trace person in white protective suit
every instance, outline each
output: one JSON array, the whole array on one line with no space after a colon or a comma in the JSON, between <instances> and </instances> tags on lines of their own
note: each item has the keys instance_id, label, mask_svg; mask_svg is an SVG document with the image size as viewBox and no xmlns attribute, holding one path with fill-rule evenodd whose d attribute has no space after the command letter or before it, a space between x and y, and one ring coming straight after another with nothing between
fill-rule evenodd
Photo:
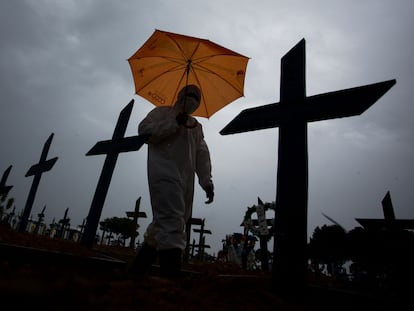
<instances>
[{"instance_id":1,"label":"person in white protective suit","mask_svg":"<svg viewBox=\"0 0 414 311\"><path fill-rule=\"evenodd\" d=\"M194 193L195 174L197 174L199 183L206 193L207 200L206 204L212 203L214 196L214 186L212 180L210 154L203 134L202 125L190 115L197 109L200 103L201 94L199 88L194 85L189 85L181 90L174 106L162 106L154 108L141 122L138 127L138 133L151 135L147 141L148 149L147 171L153 218L144 235L144 242L132 265L132 273L138 275L145 275L158 255L161 275L168 277L176 277L180 275L182 253L186 246L185 226L192 213L192 208Z\"/></svg>"}]
</instances>

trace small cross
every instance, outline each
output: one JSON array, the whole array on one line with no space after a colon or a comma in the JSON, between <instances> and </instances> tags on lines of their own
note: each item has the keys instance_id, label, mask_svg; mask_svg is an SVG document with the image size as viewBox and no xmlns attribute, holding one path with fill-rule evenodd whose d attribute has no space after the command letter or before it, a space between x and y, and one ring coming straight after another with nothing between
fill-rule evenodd
<instances>
[{"instance_id":1,"label":"small cross","mask_svg":"<svg viewBox=\"0 0 414 311\"><path fill-rule=\"evenodd\" d=\"M194 225L201 225L203 222L203 220L199 218L194 218L192 217L187 221L185 230L186 234L186 247L184 251L183 262L186 263L187 263L189 259L190 247L189 242L191 238L191 226Z\"/></svg>"},{"instance_id":2,"label":"small cross","mask_svg":"<svg viewBox=\"0 0 414 311\"><path fill-rule=\"evenodd\" d=\"M141 197L140 197L136 200L135 209L134 211L127 211L126 213L127 217L133 218L134 228L130 241L130 248L134 248L135 246L135 240L137 235L138 221L139 218L147 218L147 216L145 212L140 212L140 207Z\"/></svg>"},{"instance_id":3,"label":"small cross","mask_svg":"<svg viewBox=\"0 0 414 311\"><path fill-rule=\"evenodd\" d=\"M199 260L201 261L203 260L204 252L204 248L208 248L210 246L206 245L205 244L205 239L204 234L212 234L212 232L210 230L206 229L204 229L205 223L205 219L202 219L201 224L201 228L199 229L193 229L194 232L200 234L199 237L199 245L198 243L199 251Z\"/></svg>"},{"instance_id":4,"label":"small cross","mask_svg":"<svg viewBox=\"0 0 414 311\"><path fill-rule=\"evenodd\" d=\"M25 177L34 176L31 188L29 192L28 196L20 223L18 231L23 232L27 229L28 221L32 208L40 180L43 173L51 170L54 165L58 159L58 157L46 160L47 156L54 134L53 132L47 140L44 145L40 159L39 163L32 166L31 167L26 174Z\"/></svg>"},{"instance_id":5,"label":"small cross","mask_svg":"<svg viewBox=\"0 0 414 311\"><path fill-rule=\"evenodd\" d=\"M60 225L61 223L59 237L64 238L65 234L65 232L70 223L70 218L68 218L68 212L69 208L66 208L63 219L59 220Z\"/></svg>"},{"instance_id":6,"label":"small cross","mask_svg":"<svg viewBox=\"0 0 414 311\"><path fill-rule=\"evenodd\" d=\"M121 111L111 140L101 141L96 144L92 149L88 151L87 156L94 155L99 155L106 154L105 161L98 182L87 218L84 232L81 239L81 244L91 248L94 242L105 200L119 153L139 150L149 136L147 135L141 135L129 137L124 137L133 106L134 100L131 100L129 104Z\"/></svg>"},{"instance_id":7,"label":"small cross","mask_svg":"<svg viewBox=\"0 0 414 311\"><path fill-rule=\"evenodd\" d=\"M37 216L38 216L38 219L36 223L35 224L34 234L37 235L39 231L40 226L45 216L44 212L45 212L46 205L45 205L42 210Z\"/></svg>"}]
</instances>

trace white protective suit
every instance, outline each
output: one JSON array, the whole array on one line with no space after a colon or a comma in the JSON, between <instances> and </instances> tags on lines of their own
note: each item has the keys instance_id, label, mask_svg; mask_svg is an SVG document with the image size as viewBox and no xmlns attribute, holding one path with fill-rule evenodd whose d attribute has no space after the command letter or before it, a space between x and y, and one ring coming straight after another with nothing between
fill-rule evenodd
<instances>
[{"instance_id":1,"label":"white protective suit","mask_svg":"<svg viewBox=\"0 0 414 311\"><path fill-rule=\"evenodd\" d=\"M148 151L147 170L153 217L152 221L145 233L145 242L159 250L175 248L185 249L186 243L185 227L187 220L191 217L194 192L195 174L197 174L200 186L205 190L209 187L213 188L211 169L210 153L205 141L201 124L197 122L195 118L189 116L186 126L178 125L176 118L177 114L184 111L189 114L195 111L200 103L193 97L183 97L183 90L174 107L164 106L154 108L140 123L138 129L138 134L151 134L148 142ZM188 86L187 92L198 92L198 99L201 96L197 87Z\"/></svg>"}]
</instances>

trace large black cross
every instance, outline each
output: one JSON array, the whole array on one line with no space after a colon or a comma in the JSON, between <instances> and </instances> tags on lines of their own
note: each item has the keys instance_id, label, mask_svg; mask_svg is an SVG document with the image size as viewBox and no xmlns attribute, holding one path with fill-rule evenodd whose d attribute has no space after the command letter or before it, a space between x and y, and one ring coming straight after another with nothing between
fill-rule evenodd
<instances>
[{"instance_id":1,"label":"large black cross","mask_svg":"<svg viewBox=\"0 0 414 311\"><path fill-rule=\"evenodd\" d=\"M28 196L18 230L20 232L24 232L26 229L36 194L37 190L43 172L50 171L58 159L58 157L46 160L47 156L54 134L53 132L47 140L44 145L39 162L31 167L26 174L25 177L34 176L31 188L29 192Z\"/></svg>"},{"instance_id":2,"label":"large black cross","mask_svg":"<svg viewBox=\"0 0 414 311\"><path fill-rule=\"evenodd\" d=\"M95 146L86 153L87 156L94 155L99 155L106 154L106 158L98 182L86 222L84 232L80 243L88 247L92 247L95 240L96 233L104 204L119 153L139 150L148 138L148 135L140 135L128 137L125 138L124 136L132 110L134 102L132 99L129 104L121 111L111 140L101 141L95 144Z\"/></svg>"},{"instance_id":3,"label":"large black cross","mask_svg":"<svg viewBox=\"0 0 414 311\"><path fill-rule=\"evenodd\" d=\"M10 165L4 172L0 181L0 196L2 195L6 195L9 193L13 186L6 186L6 182L12 167L12 165Z\"/></svg>"},{"instance_id":4,"label":"large black cross","mask_svg":"<svg viewBox=\"0 0 414 311\"><path fill-rule=\"evenodd\" d=\"M315 121L354 116L362 113L372 105L395 84L395 79L374 84L307 97L306 93L305 72L305 41L304 38L281 59L281 71L280 102L244 110L219 132L224 135L269 128L279 127L279 138L275 220L273 280L278 289L287 294L302 294L306 285L307 257L306 253L307 237L308 172L307 123Z\"/></svg>"}]
</instances>

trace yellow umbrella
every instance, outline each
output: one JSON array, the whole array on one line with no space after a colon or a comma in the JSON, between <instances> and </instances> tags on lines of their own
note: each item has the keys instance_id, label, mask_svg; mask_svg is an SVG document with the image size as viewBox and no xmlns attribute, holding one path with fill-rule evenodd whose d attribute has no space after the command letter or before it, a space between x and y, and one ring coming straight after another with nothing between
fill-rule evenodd
<instances>
[{"instance_id":1,"label":"yellow umbrella","mask_svg":"<svg viewBox=\"0 0 414 311\"><path fill-rule=\"evenodd\" d=\"M149 39L128 59L135 85L135 92L157 106L172 106L176 102L178 93L184 86L192 84L198 86L202 94L200 106L192 115L208 118L228 104L244 95L244 83L247 64L249 58L221 46L206 39L197 38L163 31L156 30Z\"/></svg>"}]
</instances>

